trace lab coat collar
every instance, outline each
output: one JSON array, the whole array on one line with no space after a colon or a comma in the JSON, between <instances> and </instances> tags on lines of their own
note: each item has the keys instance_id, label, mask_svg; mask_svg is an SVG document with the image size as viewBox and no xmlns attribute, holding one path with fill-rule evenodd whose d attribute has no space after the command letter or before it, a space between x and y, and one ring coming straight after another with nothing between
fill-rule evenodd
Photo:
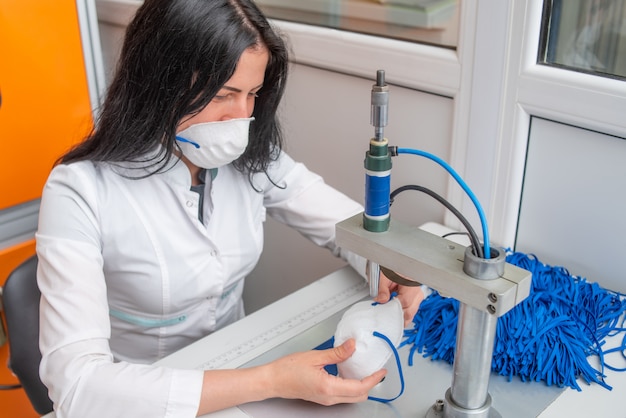
<instances>
[{"instance_id":1,"label":"lab coat collar","mask_svg":"<svg viewBox=\"0 0 626 418\"><path fill-rule=\"evenodd\" d=\"M165 151L160 144L142 158L136 160L109 164L114 172L123 177L132 178L141 178L153 175L165 176L171 182L187 189L191 188L191 174L184 162L177 155L172 155L170 159L160 171L156 174L152 174L156 166L162 164L158 161L164 156ZM211 172L212 178L216 177Z\"/></svg>"}]
</instances>

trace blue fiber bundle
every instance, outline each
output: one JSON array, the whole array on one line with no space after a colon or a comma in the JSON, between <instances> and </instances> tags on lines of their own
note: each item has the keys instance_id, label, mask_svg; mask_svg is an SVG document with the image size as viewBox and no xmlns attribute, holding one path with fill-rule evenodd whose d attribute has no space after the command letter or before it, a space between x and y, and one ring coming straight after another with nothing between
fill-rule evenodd
<instances>
[{"instance_id":1,"label":"blue fiber bundle","mask_svg":"<svg viewBox=\"0 0 626 418\"><path fill-rule=\"evenodd\" d=\"M597 284L571 274L563 267L554 267L543 264L533 255L508 251L506 261L532 272L532 283L529 297L498 320L491 370L510 379L517 375L524 381L542 381L549 385L567 386L581 391L576 379L581 378L588 384L594 382L610 390L610 386L604 382L604 368L622 371L605 363L605 355L611 352L621 353L622 358L626 357L626 335L620 348L602 351L605 337L626 331L625 324L626 300L625 295L602 288ZM405 339L400 346L412 344L409 356L409 365L413 365L413 358L416 352L435 360L442 360L452 364L454 357L459 301L449 298L444 298L435 291L423 301L414 319L414 328L405 330ZM598 356L600 371L589 364L589 356Z\"/></svg>"}]
</instances>

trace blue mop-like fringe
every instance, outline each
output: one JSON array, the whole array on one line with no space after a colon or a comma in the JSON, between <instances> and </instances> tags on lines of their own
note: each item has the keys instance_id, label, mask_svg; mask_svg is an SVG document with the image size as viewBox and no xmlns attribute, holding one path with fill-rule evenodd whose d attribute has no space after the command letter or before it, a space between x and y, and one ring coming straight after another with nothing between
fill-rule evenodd
<instances>
[{"instance_id":1,"label":"blue mop-like fringe","mask_svg":"<svg viewBox=\"0 0 626 418\"><path fill-rule=\"evenodd\" d=\"M567 386L581 391L576 379L581 378L588 384L594 382L611 391L611 387L605 381L604 368L621 371L626 369L613 367L605 362L605 354L620 353L622 358L626 360L626 335L619 348L604 351L605 338L626 331L625 324L626 300L625 295L605 289L578 276L572 276L564 267L554 267L543 264L533 255L507 251L507 262L529 270L532 274L531 290L528 298L500 318L497 325L492 364L492 370L511 379L516 375L524 381L543 381L548 385ZM453 364L454 357L459 301L443 297L434 290L431 295L423 301L414 319L414 328L405 330L405 339L400 346L412 344L409 355L409 365L413 365L413 358L416 352L435 360L442 360ZM590 365L589 356L596 356L599 361L599 370Z\"/></svg>"}]
</instances>

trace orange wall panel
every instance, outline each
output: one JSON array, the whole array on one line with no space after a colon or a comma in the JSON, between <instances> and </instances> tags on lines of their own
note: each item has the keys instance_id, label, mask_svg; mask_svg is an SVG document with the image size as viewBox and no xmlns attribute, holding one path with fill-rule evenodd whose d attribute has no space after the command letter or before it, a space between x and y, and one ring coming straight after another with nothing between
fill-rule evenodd
<instances>
[{"instance_id":1,"label":"orange wall panel","mask_svg":"<svg viewBox=\"0 0 626 418\"><path fill-rule=\"evenodd\" d=\"M1 0L0 8L0 90L2 101L0 107L0 210L27 201L40 197L43 185L54 162L64 151L84 137L92 125L91 109L76 4L76 0Z\"/></svg>"},{"instance_id":2,"label":"orange wall panel","mask_svg":"<svg viewBox=\"0 0 626 418\"><path fill-rule=\"evenodd\" d=\"M93 121L76 2L81 0L0 0L0 210L8 208L40 197L43 186L55 160L72 145L80 141L91 128ZM15 267L35 253L35 240L31 239L8 248L0 248L0 287ZM37 416L22 390L0 392L0 417L33 417ZM16 383L16 379L6 367L8 348L6 344L0 348L0 384Z\"/></svg>"}]
</instances>

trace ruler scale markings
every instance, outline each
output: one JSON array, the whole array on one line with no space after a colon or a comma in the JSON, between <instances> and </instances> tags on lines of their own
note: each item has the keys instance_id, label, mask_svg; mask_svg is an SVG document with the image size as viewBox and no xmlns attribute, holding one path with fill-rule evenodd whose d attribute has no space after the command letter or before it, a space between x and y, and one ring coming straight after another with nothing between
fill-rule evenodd
<instances>
[{"instance_id":1,"label":"ruler scale markings","mask_svg":"<svg viewBox=\"0 0 626 418\"><path fill-rule=\"evenodd\" d=\"M218 368L251 351L266 344L278 336L290 331L322 314L332 314L332 308L336 306L341 302L360 293L365 289L367 284L364 282L352 286L337 294L284 321L264 332L255 336L249 340L236 346L228 351L213 358L200 365L199 368L206 370ZM320 321L316 321L310 325L314 325Z\"/></svg>"}]
</instances>

